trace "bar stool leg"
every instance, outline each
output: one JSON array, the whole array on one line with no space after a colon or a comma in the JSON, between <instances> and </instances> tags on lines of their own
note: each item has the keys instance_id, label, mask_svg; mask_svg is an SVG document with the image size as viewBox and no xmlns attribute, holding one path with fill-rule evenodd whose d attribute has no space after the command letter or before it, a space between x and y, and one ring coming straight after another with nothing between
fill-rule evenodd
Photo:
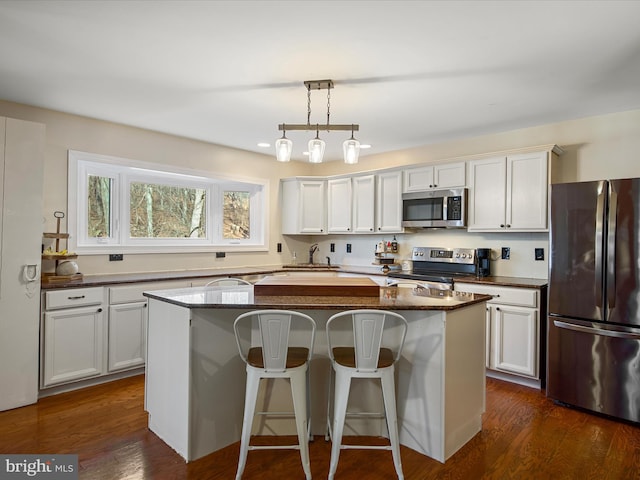
<instances>
[{"instance_id":1,"label":"bar stool leg","mask_svg":"<svg viewBox=\"0 0 640 480\"><path fill-rule=\"evenodd\" d=\"M394 372L394 368L387 368L382 374L381 379L381 383L385 409L385 413L389 438L392 449L392 455L395 468L399 480L404 480L401 463L396 404L395 393Z\"/></svg>"},{"instance_id":2,"label":"bar stool leg","mask_svg":"<svg viewBox=\"0 0 640 480\"><path fill-rule=\"evenodd\" d=\"M241 480L242 475L244 470L247 458L255 408L257 397L260 377L254 369L248 367L247 372L245 403L244 414L241 438L241 442L239 458L236 476L236 480Z\"/></svg>"},{"instance_id":3,"label":"bar stool leg","mask_svg":"<svg viewBox=\"0 0 640 480\"><path fill-rule=\"evenodd\" d=\"M331 456L328 480L333 480L336 471L339 458L346 414L351 381L351 376L343 373L339 368L335 372L335 381L334 390L335 394L332 436L332 445Z\"/></svg>"},{"instance_id":4,"label":"bar stool leg","mask_svg":"<svg viewBox=\"0 0 640 480\"><path fill-rule=\"evenodd\" d=\"M307 480L311 480L311 476L309 452L309 444L307 410L306 385L306 370L299 369L291 373L290 381L298 438L302 466Z\"/></svg>"}]
</instances>

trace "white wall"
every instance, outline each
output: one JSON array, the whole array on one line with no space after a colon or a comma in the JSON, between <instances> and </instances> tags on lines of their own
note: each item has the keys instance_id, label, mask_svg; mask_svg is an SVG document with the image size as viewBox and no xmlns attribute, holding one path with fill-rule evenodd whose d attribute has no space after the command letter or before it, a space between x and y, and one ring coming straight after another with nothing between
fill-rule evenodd
<instances>
[{"instance_id":1,"label":"white wall","mask_svg":"<svg viewBox=\"0 0 640 480\"><path fill-rule=\"evenodd\" d=\"M270 232L269 251L261 253L228 253L225 259L217 259L210 253L126 255L123 262L109 262L107 255L82 256L77 261L84 274L160 271L182 269L221 268L289 263L292 251L296 250L299 261L305 261L310 243L319 242L321 248L314 258L323 261L328 254L336 264L370 265L373 260L373 245L383 237L374 236L349 236L353 253L345 254L346 237L334 235L330 237L280 236L280 219L278 197L278 182L280 178L301 175L328 175L356 172L419 163L431 163L471 155L545 144L559 144L566 152L561 158L560 181L573 181L640 176L640 110L593 117L433 145L385 154L363 157L358 165L346 166L340 162L311 165L298 162L283 164L276 162L271 154L263 155L131 127L23 105L0 100L0 115L44 123L47 131L44 178L44 231L55 231L54 210L67 211L67 150L71 149L165 164L176 163L184 167L241 176L268 179L270 183ZM474 248L487 247L494 249L494 256L502 246L511 247L511 261L492 261L493 272L498 275L546 278L547 262L533 261L533 248L543 247L547 258L547 234L475 234L464 231L436 231L428 230L397 235L401 246L399 258L407 258L412 246L454 246ZM283 254L276 253L277 242L283 242ZM331 254L328 247L331 242L336 243L336 252Z\"/></svg>"}]
</instances>

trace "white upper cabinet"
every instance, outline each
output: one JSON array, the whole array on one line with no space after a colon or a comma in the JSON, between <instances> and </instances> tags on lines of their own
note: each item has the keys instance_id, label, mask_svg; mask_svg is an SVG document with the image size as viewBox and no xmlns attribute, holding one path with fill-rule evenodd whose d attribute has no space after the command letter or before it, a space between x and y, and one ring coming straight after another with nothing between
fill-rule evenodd
<instances>
[{"instance_id":1,"label":"white upper cabinet","mask_svg":"<svg viewBox=\"0 0 640 480\"><path fill-rule=\"evenodd\" d=\"M326 181L322 179L303 179L294 178L281 180L281 190L282 234L326 234Z\"/></svg>"},{"instance_id":2,"label":"white upper cabinet","mask_svg":"<svg viewBox=\"0 0 640 480\"><path fill-rule=\"evenodd\" d=\"M398 233L402 231L401 222L401 171L395 171L372 175L363 175L345 178L329 179L327 183L328 224L327 233Z\"/></svg>"},{"instance_id":3,"label":"white upper cabinet","mask_svg":"<svg viewBox=\"0 0 640 480\"><path fill-rule=\"evenodd\" d=\"M406 169L404 171L404 192L410 192L464 187L466 183L465 170L465 162L459 162L457 163L452 163L424 166Z\"/></svg>"},{"instance_id":4,"label":"white upper cabinet","mask_svg":"<svg viewBox=\"0 0 640 480\"><path fill-rule=\"evenodd\" d=\"M468 231L547 231L548 161L548 152L533 152L468 161L470 182L468 218Z\"/></svg>"},{"instance_id":5,"label":"white upper cabinet","mask_svg":"<svg viewBox=\"0 0 640 480\"><path fill-rule=\"evenodd\" d=\"M327 229L329 233L350 233L352 230L352 178L340 178L338 179L331 179L327 181L328 213L328 220Z\"/></svg>"},{"instance_id":6,"label":"white upper cabinet","mask_svg":"<svg viewBox=\"0 0 640 480\"><path fill-rule=\"evenodd\" d=\"M375 230L375 200L376 196L375 183L375 175L365 175L361 176L353 177L352 182L353 191L352 196L353 203L352 204L352 231L355 233L373 233Z\"/></svg>"},{"instance_id":7,"label":"white upper cabinet","mask_svg":"<svg viewBox=\"0 0 640 480\"><path fill-rule=\"evenodd\" d=\"M398 233L403 231L402 224L402 171L393 171L377 174L376 186L377 188L376 195L376 225L375 230L379 233Z\"/></svg>"}]
</instances>

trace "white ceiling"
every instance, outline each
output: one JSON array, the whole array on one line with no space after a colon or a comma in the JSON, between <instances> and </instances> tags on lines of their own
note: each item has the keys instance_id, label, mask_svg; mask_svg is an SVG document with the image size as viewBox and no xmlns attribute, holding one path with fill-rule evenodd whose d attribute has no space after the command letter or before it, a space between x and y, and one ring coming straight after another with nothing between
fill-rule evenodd
<instances>
[{"instance_id":1,"label":"white ceiling","mask_svg":"<svg viewBox=\"0 0 640 480\"><path fill-rule=\"evenodd\" d=\"M640 1L203 1L116 1L0 0L0 99L77 114L272 155L274 149L257 148L257 142L274 142L279 136L278 123L307 123L307 93L303 80L332 79L336 86L331 92L331 123L360 123L359 141L373 145L366 155L594 115L640 108ZM339 159L342 141L350 135L345 132L319 133L327 142L327 159ZM326 91L312 92L312 124L326 121ZM294 159L303 160L301 153L313 133L287 132L294 142Z\"/></svg>"}]
</instances>

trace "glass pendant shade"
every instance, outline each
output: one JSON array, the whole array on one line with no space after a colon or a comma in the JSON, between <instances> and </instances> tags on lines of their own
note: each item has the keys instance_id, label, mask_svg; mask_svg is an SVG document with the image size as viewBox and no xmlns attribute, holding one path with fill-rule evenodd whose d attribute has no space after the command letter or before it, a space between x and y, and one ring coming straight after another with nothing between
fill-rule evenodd
<instances>
[{"instance_id":1,"label":"glass pendant shade","mask_svg":"<svg viewBox=\"0 0 640 480\"><path fill-rule=\"evenodd\" d=\"M309 157L309 163L320 163L322 162L325 149L325 142L317 137L314 139L310 140L308 145Z\"/></svg>"},{"instance_id":2,"label":"glass pendant shade","mask_svg":"<svg viewBox=\"0 0 640 480\"><path fill-rule=\"evenodd\" d=\"M358 162L360 146L360 142L352 137L353 138L346 140L343 144L343 150L344 162L347 164L357 164Z\"/></svg>"},{"instance_id":3,"label":"glass pendant shade","mask_svg":"<svg viewBox=\"0 0 640 480\"><path fill-rule=\"evenodd\" d=\"M276 153L276 157L278 161L283 162L289 162L291 158L292 150L292 140L288 139L283 135L283 137L275 141Z\"/></svg>"}]
</instances>

